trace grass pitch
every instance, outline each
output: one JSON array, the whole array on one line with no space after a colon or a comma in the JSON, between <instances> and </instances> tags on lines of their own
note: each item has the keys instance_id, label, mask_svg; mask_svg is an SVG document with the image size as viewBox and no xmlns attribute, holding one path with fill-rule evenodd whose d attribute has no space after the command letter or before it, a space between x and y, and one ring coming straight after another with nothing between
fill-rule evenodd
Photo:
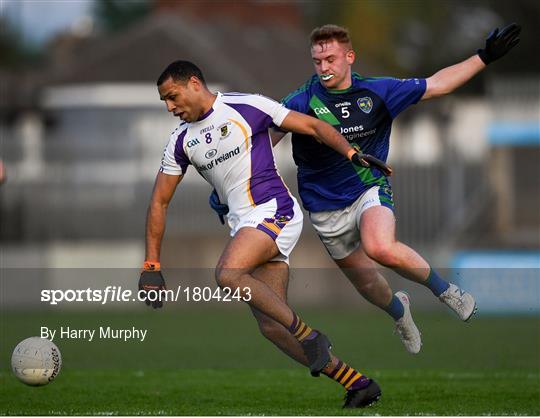
<instances>
[{"instance_id":1,"label":"grass pitch","mask_svg":"<svg viewBox=\"0 0 540 418\"><path fill-rule=\"evenodd\" d=\"M380 312L362 313L349 311L315 312L300 312L306 321L327 332L333 341L335 353L350 364L378 381L384 391L381 400L372 408L352 411L341 409L343 392L339 385L324 377L311 378L308 372L284 356L260 335L246 308L222 310L209 309L92 313L70 312L3 312L1 320L0 349L0 414L11 415L431 415L540 415L540 317L479 317L467 325L446 314L416 314L415 319L423 335L424 347L418 356L407 355L396 335L392 335L392 321ZM18 341L31 335L38 335L40 326L56 327L61 325L82 328L105 326L148 328L148 336L145 342L55 340L63 355L63 368L56 381L45 387L28 387L18 382L8 369L11 351Z\"/></svg>"}]
</instances>

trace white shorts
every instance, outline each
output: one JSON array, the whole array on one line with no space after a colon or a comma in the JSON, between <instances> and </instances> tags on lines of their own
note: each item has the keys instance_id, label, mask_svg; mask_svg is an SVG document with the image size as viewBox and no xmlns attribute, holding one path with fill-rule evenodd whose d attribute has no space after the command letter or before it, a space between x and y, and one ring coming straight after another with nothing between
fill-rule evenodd
<instances>
[{"instance_id":1,"label":"white shorts","mask_svg":"<svg viewBox=\"0 0 540 418\"><path fill-rule=\"evenodd\" d=\"M231 229L230 234L233 237L242 227L250 227L258 229L266 233L275 241L280 253L270 261L283 261L289 264L289 256L296 244L301 234L303 223L303 214L295 198L291 196L294 202L292 210L292 216L284 217L280 217L277 213L277 200L273 199L263 204L257 205L252 211L240 218L228 216L228 222Z\"/></svg>"},{"instance_id":2,"label":"white shorts","mask_svg":"<svg viewBox=\"0 0 540 418\"><path fill-rule=\"evenodd\" d=\"M312 223L325 247L332 258L337 260L345 258L353 252L359 247L361 240L359 226L362 213L369 208L376 206L386 206L393 210L392 192L390 186L373 186L366 191L352 204L344 208L330 211L316 212L310 212L310 218Z\"/></svg>"}]
</instances>

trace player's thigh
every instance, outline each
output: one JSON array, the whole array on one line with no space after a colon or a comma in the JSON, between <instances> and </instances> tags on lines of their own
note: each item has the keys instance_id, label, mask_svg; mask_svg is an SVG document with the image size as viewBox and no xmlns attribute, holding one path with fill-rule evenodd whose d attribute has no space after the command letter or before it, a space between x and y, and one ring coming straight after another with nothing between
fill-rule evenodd
<instances>
[{"instance_id":1,"label":"player's thigh","mask_svg":"<svg viewBox=\"0 0 540 418\"><path fill-rule=\"evenodd\" d=\"M365 250L368 254L376 248L386 247L392 245L395 241L395 227L396 222L394 214L392 210L385 206L374 206L365 210L361 216L359 226L362 244Z\"/></svg>"},{"instance_id":2,"label":"player's thigh","mask_svg":"<svg viewBox=\"0 0 540 418\"><path fill-rule=\"evenodd\" d=\"M218 274L223 270L233 270L239 274L246 272L253 272L257 267L266 263L280 253L274 240L267 234L257 229L249 227L244 227L239 230L226 246L218 262L217 268Z\"/></svg>"},{"instance_id":3,"label":"player's thigh","mask_svg":"<svg viewBox=\"0 0 540 418\"><path fill-rule=\"evenodd\" d=\"M360 244L360 238L359 231L356 220L356 203L346 208L323 212L310 213L310 220L324 246L331 257L335 260L343 259L347 257L357 249Z\"/></svg>"}]
</instances>

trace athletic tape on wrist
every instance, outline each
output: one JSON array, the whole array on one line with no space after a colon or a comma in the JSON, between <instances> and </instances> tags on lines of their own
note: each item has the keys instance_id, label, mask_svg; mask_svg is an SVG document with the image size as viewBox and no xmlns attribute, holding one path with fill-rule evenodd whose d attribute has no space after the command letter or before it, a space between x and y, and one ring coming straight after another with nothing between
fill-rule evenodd
<instances>
[{"instance_id":1,"label":"athletic tape on wrist","mask_svg":"<svg viewBox=\"0 0 540 418\"><path fill-rule=\"evenodd\" d=\"M160 271L160 262L154 261L144 261L143 266L143 270L148 271Z\"/></svg>"}]
</instances>

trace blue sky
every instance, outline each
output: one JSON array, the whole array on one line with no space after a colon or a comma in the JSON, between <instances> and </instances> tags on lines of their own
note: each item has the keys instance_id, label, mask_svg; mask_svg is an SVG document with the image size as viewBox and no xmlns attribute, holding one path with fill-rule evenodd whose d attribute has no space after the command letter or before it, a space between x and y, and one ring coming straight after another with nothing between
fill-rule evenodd
<instances>
[{"instance_id":1,"label":"blue sky","mask_svg":"<svg viewBox=\"0 0 540 418\"><path fill-rule=\"evenodd\" d=\"M74 24L85 16L90 15L94 0L0 0L0 5L2 16L6 18L16 26L22 29L22 33L25 41L40 44L58 32L68 29Z\"/></svg>"}]
</instances>

